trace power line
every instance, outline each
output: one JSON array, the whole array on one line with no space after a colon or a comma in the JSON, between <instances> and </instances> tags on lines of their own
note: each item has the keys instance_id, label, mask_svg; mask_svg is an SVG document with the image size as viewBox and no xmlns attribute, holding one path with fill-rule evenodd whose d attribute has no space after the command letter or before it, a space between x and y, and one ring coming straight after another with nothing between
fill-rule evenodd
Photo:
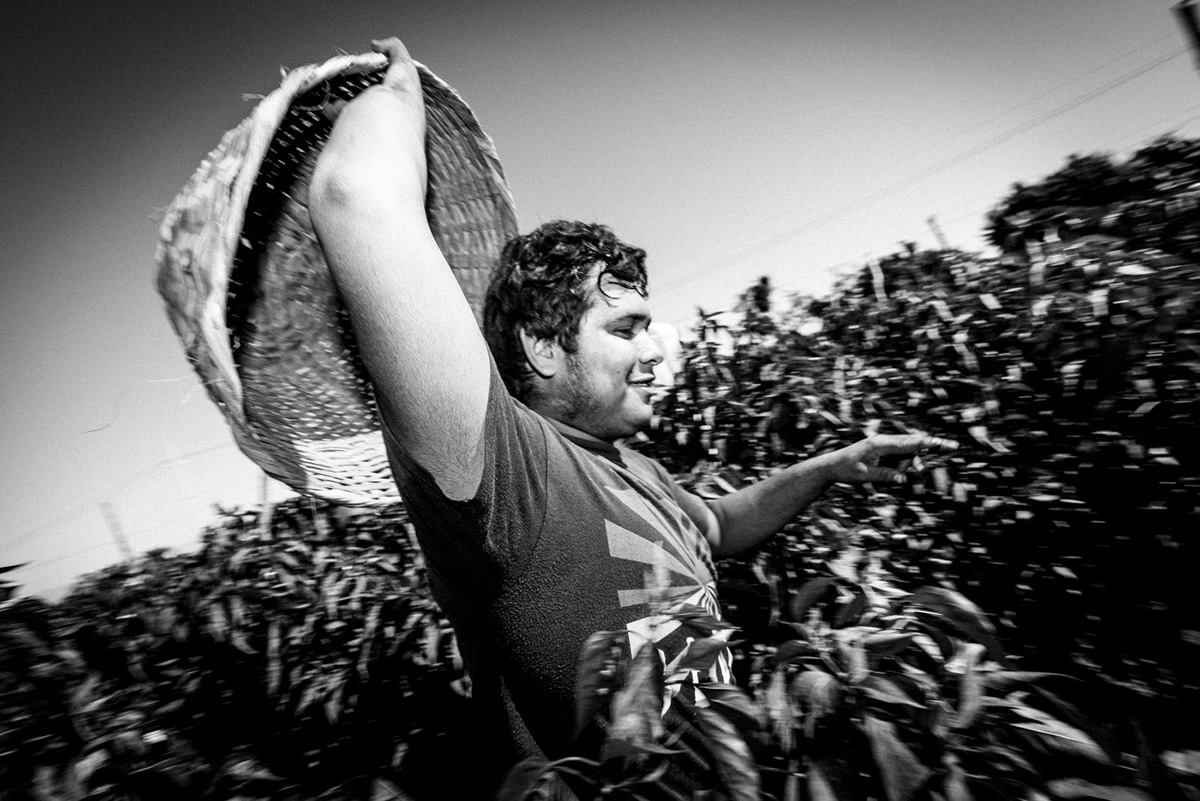
<instances>
[{"instance_id":1,"label":"power line","mask_svg":"<svg viewBox=\"0 0 1200 801\"><path fill-rule=\"evenodd\" d=\"M21 567L20 571L28 571L37 570L45 566L61 562L71 558L103 549L116 547L113 543L104 541L85 549L72 551L45 559L36 557L31 559ZM145 533L157 530L191 515L193 511L189 510L128 533L127 538L131 539ZM70 586L71 582L62 586Z\"/></svg>"},{"instance_id":2,"label":"power line","mask_svg":"<svg viewBox=\"0 0 1200 801\"><path fill-rule=\"evenodd\" d=\"M1085 78L1100 72L1109 67L1166 39L1173 39L1174 35L1170 34L1138 47L1099 66L1078 75L1061 83L1055 87L1014 105L1005 110L987 119L963 129L952 135L915 153L912 158L940 148L948 143L1000 120L1015 111L1030 105L1038 101L1051 96L1063 89ZM1173 58L1175 54L1167 54L1167 58Z\"/></svg>"},{"instance_id":3,"label":"power line","mask_svg":"<svg viewBox=\"0 0 1200 801\"><path fill-rule=\"evenodd\" d=\"M906 160L914 160L932 151L939 150L954 141L981 128L1006 117L1016 111L1057 93L1061 90L1132 56L1158 44L1167 39L1175 38L1174 34L1168 34L1134 48L1100 65L1064 81L1053 88L1015 104L983 121L966 127L925 147L905 155ZM764 227L795 213L796 209L785 208L777 212L758 219L750 226L745 226L734 235L739 236ZM896 159L878 163L878 169L894 165ZM871 167L870 172L877 172L876 167Z\"/></svg>"},{"instance_id":4,"label":"power line","mask_svg":"<svg viewBox=\"0 0 1200 801\"><path fill-rule=\"evenodd\" d=\"M0 546L8 548L13 547L30 539L35 536L75 518L84 512L92 510L107 497L139 480L147 474L166 466L194 457L229 447L231 442L224 442L189 452L180 456L161 460L136 471L125 478L96 495L73 506L66 510L22 533L0 542Z\"/></svg>"},{"instance_id":5,"label":"power line","mask_svg":"<svg viewBox=\"0 0 1200 801\"><path fill-rule=\"evenodd\" d=\"M1133 147L1142 148L1160 137L1165 126L1170 123L1169 127L1177 129L1200 119L1200 113L1192 113L1200 110L1200 103L1162 118L1153 123L1140 127L1106 143L1099 150L1105 151L1125 142L1136 139L1136 143ZM861 267L863 262L879 254L879 248L872 247L868 249L859 260L845 260L823 268L821 272L828 273L846 267L856 268ZM773 288L782 291L797 291L799 287L796 281L773 283ZM979 213L977 208L950 218L947 222L954 223ZM950 211L951 213L968 207L964 204ZM1156 131L1151 136L1144 136L1145 131ZM1185 114L1191 115L1180 119Z\"/></svg>"},{"instance_id":6,"label":"power line","mask_svg":"<svg viewBox=\"0 0 1200 801\"><path fill-rule=\"evenodd\" d=\"M1001 134L874 192L859 198L778 234L750 245L732 254L666 283L660 290L675 287L698 276L734 264L751 255L777 246L857 211L871 203L918 184L931 177L971 159L1005 142L1101 96L1138 77L1171 61L1187 51L1188 47L1182 47L1129 71L1090 91L1079 95L1051 110L1028 120Z\"/></svg>"},{"instance_id":7,"label":"power line","mask_svg":"<svg viewBox=\"0 0 1200 801\"><path fill-rule=\"evenodd\" d=\"M88 548L73 551L59 556L44 560L40 559L30 562L21 568L21 572L35 571L50 565L57 563L102 549L112 549L115 547L113 543L105 541Z\"/></svg>"}]
</instances>

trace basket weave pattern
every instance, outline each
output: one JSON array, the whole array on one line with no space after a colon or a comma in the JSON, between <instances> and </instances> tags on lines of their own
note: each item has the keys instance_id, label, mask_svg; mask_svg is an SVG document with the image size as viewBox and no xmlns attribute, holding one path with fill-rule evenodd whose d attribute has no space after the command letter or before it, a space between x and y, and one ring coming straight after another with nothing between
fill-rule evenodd
<instances>
[{"instance_id":1,"label":"basket weave pattern","mask_svg":"<svg viewBox=\"0 0 1200 801\"><path fill-rule=\"evenodd\" d=\"M331 127L321 109L329 101L351 98L383 77L383 55L342 56L288 72L279 88L262 100L247 119L226 134L169 207L159 232L158 285L172 325L213 401L220 407L240 448L266 472L300 492L344 505L385 505L399 500L388 464L373 397L331 275L312 228L307 206L311 172ZM428 182L426 205L431 230L478 318L495 257L518 228L511 196L493 145L456 92L419 64L426 105Z\"/></svg>"}]
</instances>

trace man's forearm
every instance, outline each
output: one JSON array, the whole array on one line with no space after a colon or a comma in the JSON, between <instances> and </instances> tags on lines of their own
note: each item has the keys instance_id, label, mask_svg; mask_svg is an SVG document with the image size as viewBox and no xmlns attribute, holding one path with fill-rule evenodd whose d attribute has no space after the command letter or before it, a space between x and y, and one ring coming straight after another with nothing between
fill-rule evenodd
<instances>
[{"instance_id":1,"label":"man's forearm","mask_svg":"<svg viewBox=\"0 0 1200 801\"><path fill-rule=\"evenodd\" d=\"M732 556L756 546L788 523L806 508L834 483L825 457L815 457L793 465L767 479L709 503L719 525L719 542L714 545L714 555L721 557Z\"/></svg>"},{"instance_id":2,"label":"man's forearm","mask_svg":"<svg viewBox=\"0 0 1200 801\"><path fill-rule=\"evenodd\" d=\"M877 434L840 449L799 463L764 481L708 504L717 521L717 534L708 533L714 553L719 556L731 556L756 546L794 518L834 483L842 482L856 484L871 482L902 484L914 457L921 453L951 453L959 447L954 441L922 434L884 435ZM886 458L894 460L895 466L885 463Z\"/></svg>"}]
</instances>

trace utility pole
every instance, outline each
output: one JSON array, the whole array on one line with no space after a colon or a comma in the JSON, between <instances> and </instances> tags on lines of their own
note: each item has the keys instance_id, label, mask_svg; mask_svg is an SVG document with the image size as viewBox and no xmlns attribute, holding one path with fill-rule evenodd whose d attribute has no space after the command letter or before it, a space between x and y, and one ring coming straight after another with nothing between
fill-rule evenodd
<instances>
[{"instance_id":1,"label":"utility pole","mask_svg":"<svg viewBox=\"0 0 1200 801\"><path fill-rule=\"evenodd\" d=\"M272 521L273 509L269 500L269 484L270 480L267 473L263 472L261 476L260 493L261 500L260 513L260 534L264 541L269 541L272 539Z\"/></svg>"},{"instance_id":2,"label":"utility pole","mask_svg":"<svg viewBox=\"0 0 1200 801\"><path fill-rule=\"evenodd\" d=\"M1189 43L1197 69L1200 70L1200 22L1197 18L1195 0L1182 0L1173 7L1178 20L1184 31Z\"/></svg>"},{"instance_id":3,"label":"utility pole","mask_svg":"<svg viewBox=\"0 0 1200 801\"><path fill-rule=\"evenodd\" d=\"M101 502L99 505L102 513L107 523L112 537L124 562L129 563L133 561L133 554L120 522L110 502Z\"/></svg>"},{"instance_id":4,"label":"utility pole","mask_svg":"<svg viewBox=\"0 0 1200 801\"><path fill-rule=\"evenodd\" d=\"M935 217L931 215L927 219L927 223L930 227L939 245L940 250L945 251L950 249L947 241Z\"/></svg>"}]
</instances>

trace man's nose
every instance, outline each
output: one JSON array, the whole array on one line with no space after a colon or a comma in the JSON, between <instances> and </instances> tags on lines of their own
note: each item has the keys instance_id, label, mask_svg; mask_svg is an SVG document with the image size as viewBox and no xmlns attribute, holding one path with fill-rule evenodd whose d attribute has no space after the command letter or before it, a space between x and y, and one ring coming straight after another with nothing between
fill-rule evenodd
<instances>
[{"instance_id":1,"label":"man's nose","mask_svg":"<svg viewBox=\"0 0 1200 801\"><path fill-rule=\"evenodd\" d=\"M647 330L642 332L641 337L641 348L639 352L639 361L653 366L662 362L665 356L664 351L657 339Z\"/></svg>"}]
</instances>

